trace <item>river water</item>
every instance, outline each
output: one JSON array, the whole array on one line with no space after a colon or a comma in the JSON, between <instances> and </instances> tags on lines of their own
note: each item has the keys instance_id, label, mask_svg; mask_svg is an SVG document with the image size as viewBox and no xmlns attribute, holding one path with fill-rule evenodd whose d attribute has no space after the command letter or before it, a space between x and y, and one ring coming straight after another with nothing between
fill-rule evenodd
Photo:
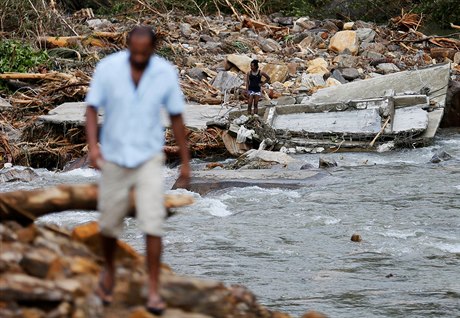
<instances>
[{"instance_id":1,"label":"river water","mask_svg":"<svg viewBox=\"0 0 460 318\"><path fill-rule=\"evenodd\" d=\"M211 193L203 197L196 195L197 204L181 210L179 214L168 221L164 259L177 273L224 281L229 284L242 284L254 291L262 303L275 310L285 311L297 316L312 309L326 313L330 317L460 317L460 160L454 159L438 164L428 163L436 150L443 150L460 159L460 133L443 132L432 147L385 153L351 153L323 155L336 159L339 164L329 175L302 189L294 190L251 188L232 188ZM98 178L97 172L88 169L62 173L55 173L39 170L40 178L31 183L13 183L0 185L1 191L65 183L93 182ZM40 221L71 227L97 218L97 214L76 211L46 216ZM122 238L143 252L143 235L138 231L134 219L126 220L126 232ZM166 173L168 186L172 185L176 173L175 169L167 169ZM300 159L316 165L319 155L304 155ZM353 243L349 239L353 233L359 233L364 240L360 243Z\"/></svg>"}]
</instances>

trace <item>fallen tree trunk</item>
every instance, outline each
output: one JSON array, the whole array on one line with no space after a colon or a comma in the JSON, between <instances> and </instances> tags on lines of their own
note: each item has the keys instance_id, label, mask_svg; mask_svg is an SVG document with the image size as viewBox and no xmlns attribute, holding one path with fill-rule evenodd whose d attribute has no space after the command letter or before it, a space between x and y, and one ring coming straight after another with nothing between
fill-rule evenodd
<instances>
[{"instance_id":1,"label":"fallen tree trunk","mask_svg":"<svg viewBox=\"0 0 460 318\"><path fill-rule=\"evenodd\" d=\"M32 222L39 217L50 213L59 212L70 210L85 210L92 211L97 210L98 185L94 184L84 184L82 185L61 185L43 189L27 191L19 191L0 193L0 222L8 220L13 220L23 224L27 224ZM191 205L194 201L192 196L183 194L166 194L164 198L164 205L168 209ZM130 216L135 215L134 191L132 191L130 198Z\"/></svg>"},{"instance_id":2,"label":"fallen tree trunk","mask_svg":"<svg viewBox=\"0 0 460 318\"><path fill-rule=\"evenodd\" d=\"M37 41L42 46L47 48L68 47L74 47L80 44L84 46L109 47L114 45L125 46L126 44L126 36L124 33L108 32L94 32L94 33L84 36L53 37L39 37Z\"/></svg>"}]
</instances>

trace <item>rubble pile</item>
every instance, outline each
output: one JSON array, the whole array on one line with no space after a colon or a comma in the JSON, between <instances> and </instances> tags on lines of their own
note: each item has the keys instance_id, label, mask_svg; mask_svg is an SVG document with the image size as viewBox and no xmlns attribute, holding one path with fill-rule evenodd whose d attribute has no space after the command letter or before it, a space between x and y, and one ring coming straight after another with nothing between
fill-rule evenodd
<instances>
[{"instance_id":1,"label":"rubble pile","mask_svg":"<svg viewBox=\"0 0 460 318\"><path fill-rule=\"evenodd\" d=\"M411 13L403 13L391 20L387 26L360 21L344 21L333 19L319 20L309 17L294 18L277 14L249 17L241 14L232 8L234 15L197 16L178 14L160 14L140 1L133 13L137 19L124 15L113 17L95 16L91 10L85 9L64 18L73 31L68 34L53 34L51 29L49 36L40 36L36 41L43 49L47 49L53 64L37 68L36 73L26 73L0 74L0 78L5 85L16 88L13 93L3 93L4 99L0 108L8 119L8 112L21 113L20 119L23 124L63 102L83 100L96 62L106 55L126 47L126 33L135 25L134 21L154 27L164 40L157 53L177 65L183 91L188 102L206 105L220 105L228 111L245 109L245 78L251 59L259 59L262 70L271 76L271 84L264 89L263 100L260 105L263 112L263 106L300 104L307 97L324 88L339 86L405 70L420 69L427 66L447 62L451 63L451 80L460 81L460 40L454 24L451 36L428 36L420 32L419 28L423 23L422 17ZM46 141L35 139L33 149L55 157L59 154L57 161L66 161L84 156L86 149L80 146L68 156L63 155L72 144L69 138L61 139L51 147ZM1 161L23 163L30 146L16 147L17 142L31 142L20 138L14 138L6 131L2 131L0 141ZM211 142L210 146L197 145L195 154L207 154L218 148L220 153L226 134L214 131L210 134L220 140L211 139L209 133L201 132L201 138ZM169 138L167 151L173 155L176 151L174 141Z\"/></svg>"}]
</instances>

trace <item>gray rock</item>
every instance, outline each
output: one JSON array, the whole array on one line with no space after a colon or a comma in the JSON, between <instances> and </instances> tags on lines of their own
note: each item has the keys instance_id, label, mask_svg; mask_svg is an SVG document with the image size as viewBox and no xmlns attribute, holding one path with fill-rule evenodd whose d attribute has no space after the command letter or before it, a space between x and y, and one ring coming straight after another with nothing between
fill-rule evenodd
<instances>
[{"instance_id":1,"label":"gray rock","mask_svg":"<svg viewBox=\"0 0 460 318\"><path fill-rule=\"evenodd\" d=\"M207 76L203 69L201 68L195 67L188 70L188 74L191 78L196 79L201 81L202 80L207 78Z\"/></svg>"},{"instance_id":2,"label":"gray rock","mask_svg":"<svg viewBox=\"0 0 460 318\"><path fill-rule=\"evenodd\" d=\"M327 20L323 22L321 26L323 28L330 32L335 32L339 31L339 27L332 21L331 20Z\"/></svg>"},{"instance_id":3,"label":"gray rock","mask_svg":"<svg viewBox=\"0 0 460 318\"><path fill-rule=\"evenodd\" d=\"M355 68L345 68L341 70L341 73L344 79L345 78L347 80L352 81L360 77L360 75L359 71Z\"/></svg>"},{"instance_id":4,"label":"gray rock","mask_svg":"<svg viewBox=\"0 0 460 318\"><path fill-rule=\"evenodd\" d=\"M221 47L221 43L217 42L207 42L204 46L203 44L203 48L209 51L214 51L220 48Z\"/></svg>"},{"instance_id":5,"label":"gray rock","mask_svg":"<svg viewBox=\"0 0 460 318\"><path fill-rule=\"evenodd\" d=\"M292 17L278 17L274 19L273 22L277 23L283 26L289 26L293 25L294 21Z\"/></svg>"},{"instance_id":6,"label":"gray rock","mask_svg":"<svg viewBox=\"0 0 460 318\"><path fill-rule=\"evenodd\" d=\"M377 65L377 69L385 74L393 73L395 72L399 72L400 70L395 64L391 63L381 63Z\"/></svg>"},{"instance_id":7,"label":"gray rock","mask_svg":"<svg viewBox=\"0 0 460 318\"><path fill-rule=\"evenodd\" d=\"M282 49L281 45L276 41L272 39L266 39L262 37L258 37L257 39L260 46L263 51L267 53L271 53L276 52Z\"/></svg>"},{"instance_id":8,"label":"gray rock","mask_svg":"<svg viewBox=\"0 0 460 318\"><path fill-rule=\"evenodd\" d=\"M93 29L98 29L111 25L111 22L106 19L89 19L91 20L87 20L86 22L89 27Z\"/></svg>"},{"instance_id":9,"label":"gray rock","mask_svg":"<svg viewBox=\"0 0 460 318\"><path fill-rule=\"evenodd\" d=\"M311 74L303 73L301 79L301 85L308 90L315 87L325 87L326 83L323 77L323 75L319 74ZM300 87L299 90L300 92Z\"/></svg>"},{"instance_id":10,"label":"gray rock","mask_svg":"<svg viewBox=\"0 0 460 318\"><path fill-rule=\"evenodd\" d=\"M329 158L320 158L319 161L319 168L329 168L336 167L338 166L337 162L333 159Z\"/></svg>"},{"instance_id":11,"label":"gray rock","mask_svg":"<svg viewBox=\"0 0 460 318\"><path fill-rule=\"evenodd\" d=\"M384 55L373 51L366 50L359 56L361 56L368 59L373 60L381 60L385 59L385 57Z\"/></svg>"},{"instance_id":12,"label":"gray rock","mask_svg":"<svg viewBox=\"0 0 460 318\"><path fill-rule=\"evenodd\" d=\"M341 54L334 58L333 62L337 64L338 67L343 68L355 67L357 64L359 60L358 61L358 57L346 54Z\"/></svg>"},{"instance_id":13,"label":"gray rock","mask_svg":"<svg viewBox=\"0 0 460 318\"><path fill-rule=\"evenodd\" d=\"M360 42L364 42L369 43L374 41L376 34L377 33L373 30L369 28L358 28L356 31L358 37L360 41Z\"/></svg>"},{"instance_id":14,"label":"gray rock","mask_svg":"<svg viewBox=\"0 0 460 318\"><path fill-rule=\"evenodd\" d=\"M447 161L453 158L451 155L444 151L440 151L433 155L433 156L430 161L432 163L439 163L443 161Z\"/></svg>"},{"instance_id":15,"label":"gray rock","mask_svg":"<svg viewBox=\"0 0 460 318\"><path fill-rule=\"evenodd\" d=\"M179 26L180 31L183 37L189 38L192 34L192 28L190 24L186 23L181 23Z\"/></svg>"},{"instance_id":16,"label":"gray rock","mask_svg":"<svg viewBox=\"0 0 460 318\"><path fill-rule=\"evenodd\" d=\"M238 75L232 72L224 71L222 71L217 74L212 83L213 86L221 90L221 91L230 90L234 88L240 87L243 83L243 82L238 76Z\"/></svg>"},{"instance_id":17,"label":"gray rock","mask_svg":"<svg viewBox=\"0 0 460 318\"><path fill-rule=\"evenodd\" d=\"M39 176L33 170L29 168L23 169L12 168L10 169L4 169L0 170L0 183L9 182L18 182L16 181L25 182L29 182L37 178Z\"/></svg>"},{"instance_id":18,"label":"gray rock","mask_svg":"<svg viewBox=\"0 0 460 318\"><path fill-rule=\"evenodd\" d=\"M7 109L12 107L12 105L7 101L1 97L0 98L0 110L3 109Z\"/></svg>"},{"instance_id":19,"label":"gray rock","mask_svg":"<svg viewBox=\"0 0 460 318\"><path fill-rule=\"evenodd\" d=\"M342 74L338 69L337 69L333 71L331 77L337 80L341 83L343 84L347 83L347 81Z\"/></svg>"},{"instance_id":20,"label":"gray rock","mask_svg":"<svg viewBox=\"0 0 460 318\"><path fill-rule=\"evenodd\" d=\"M200 41L205 42L213 42L214 40L214 38L209 35L205 34L201 34L203 35L200 35Z\"/></svg>"},{"instance_id":21,"label":"gray rock","mask_svg":"<svg viewBox=\"0 0 460 318\"><path fill-rule=\"evenodd\" d=\"M300 167L300 170L309 170L314 169L314 166L311 164L307 163L303 165Z\"/></svg>"},{"instance_id":22,"label":"gray rock","mask_svg":"<svg viewBox=\"0 0 460 318\"><path fill-rule=\"evenodd\" d=\"M207 122L206 121L206 126L209 127L215 127L223 129L228 129L229 123L227 119L223 118L216 118L211 120Z\"/></svg>"}]
</instances>

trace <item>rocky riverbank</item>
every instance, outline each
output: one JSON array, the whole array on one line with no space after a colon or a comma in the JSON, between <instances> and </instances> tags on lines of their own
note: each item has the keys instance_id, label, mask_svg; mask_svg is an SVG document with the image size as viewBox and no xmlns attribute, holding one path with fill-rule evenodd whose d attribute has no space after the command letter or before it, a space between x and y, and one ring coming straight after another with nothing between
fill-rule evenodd
<instances>
[{"instance_id":1,"label":"rocky riverbank","mask_svg":"<svg viewBox=\"0 0 460 318\"><path fill-rule=\"evenodd\" d=\"M301 103L305 98L326 87L342 85L405 70L413 70L440 63L451 63L451 83L446 106L445 126L460 125L458 82L460 78L460 41L454 25L450 36L426 36L418 30L424 21L419 15L407 13L393 19L386 25L357 21L345 21L333 19L319 20L309 17L296 18L275 14L268 16L246 16L231 7L234 15L195 16L178 14L159 14L151 7L139 4L129 14L114 16L96 16L89 8L67 16L56 10L56 14L71 27L49 30L34 40L50 56L50 63L32 66L27 73L2 74L3 96L1 107L3 128L0 139L0 161L37 167L62 168L66 162L82 157L86 152L83 129L70 124L62 127L46 126L36 122L37 115L45 114L62 102L84 100L95 63L104 56L125 47L127 31L137 22L155 27L165 40L158 53L177 65L183 91L189 103L222 105L222 116L245 107L244 78L252 58L260 59L263 70L271 76L273 82L267 88L262 105L280 105ZM199 131L190 131L190 140L195 156L209 156L212 152L226 155L221 129L214 127ZM171 134L167 133L168 150L173 156L176 149Z\"/></svg>"},{"instance_id":2,"label":"rocky riverbank","mask_svg":"<svg viewBox=\"0 0 460 318\"><path fill-rule=\"evenodd\" d=\"M104 308L95 293L101 264L101 253L97 235L98 227L96 223L90 223L76 228L71 232L66 229L34 224L24 225L10 221L0 224L0 306L3 318L24 317L46 318L57 317L117 317L144 318L153 317L142 308L146 298L146 274L144 270L144 257L135 252L129 245L119 241L118 265L117 272L118 281L115 290L115 302L110 307ZM290 317L289 315L269 310L258 303L255 295L242 286L228 286L216 281L208 281L175 275L168 266L163 265L161 276L161 294L169 305L164 317L199 318L214 317L275 318ZM303 317L324 317L315 313L308 313Z\"/></svg>"}]
</instances>

